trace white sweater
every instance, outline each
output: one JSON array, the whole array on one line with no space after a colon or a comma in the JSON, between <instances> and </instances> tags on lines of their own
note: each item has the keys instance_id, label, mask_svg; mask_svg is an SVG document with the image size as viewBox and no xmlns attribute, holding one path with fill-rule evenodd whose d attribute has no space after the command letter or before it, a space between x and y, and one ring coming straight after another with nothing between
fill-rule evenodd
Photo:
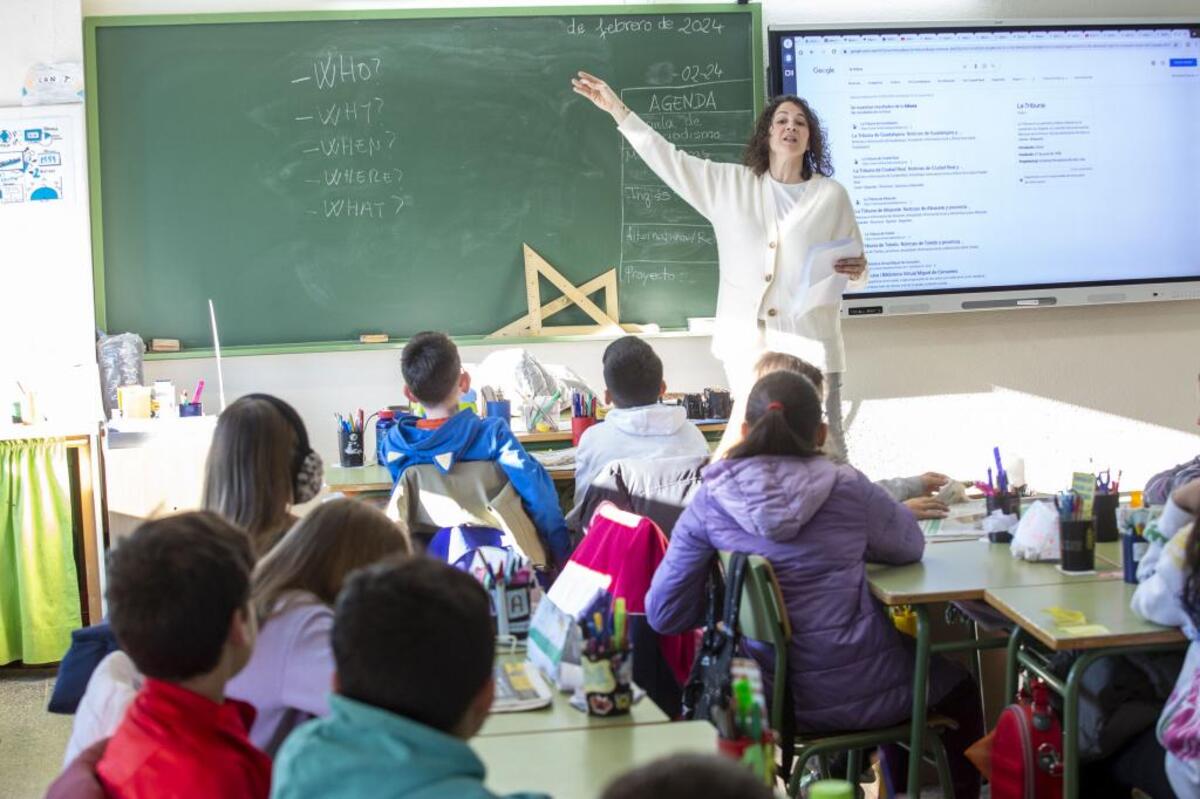
<instances>
[{"instance_id":1,"label":"white sweater","mask_svg":"<svg viewBox=\"0 0 1200 799\"><path fill-rule=\"evenodd\" d=\"M612 461L623 458L653 459L688 456L706 456L709 451L707 441L696 425L688 419L684 407L656 404L630 408L615 408L609 411L602 423L596 424L584 431L576 453L575 470L576 483L575 504L580 505L588 488L597 475Z\"/></svg>"},{"instance_id":2,"label":"white sweater","mask_svg":"<svg viewBox=\"0 0 1200 799\"><path fill-rule=\"evenodd\" d=\"M782 227L777 219L776 204L767 175L757 176L746 166L703 159L679 150L632 112L618 127L627 140L657 176L712 224L717 240L720 276L712 351L722 361L751 358L768 347L801 357L831 373L846 370L838 306L819 307L797 318L784 310L800 307L807 285L801 285L806 258L812 245L848 238L862 240L846 190L834 180L815 174ZM763 305L774 282L780 283L770 294L774 316ZM866 284L866 275L849 285L857 289ZM766 335L760 330L758 319L765 318Z\"/></svg>"}]
</instances>

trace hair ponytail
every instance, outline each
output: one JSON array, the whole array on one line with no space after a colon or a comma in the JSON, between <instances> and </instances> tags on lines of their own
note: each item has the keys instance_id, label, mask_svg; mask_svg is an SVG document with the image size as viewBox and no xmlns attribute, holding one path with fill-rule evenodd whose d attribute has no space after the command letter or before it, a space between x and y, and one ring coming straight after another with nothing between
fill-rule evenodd
<instances>
[{"instance_id":1,"label":"hair ponytail","mask_svg":"<svg viewBox=\"0 0 1200 799\"><path fill-rule=\"evenodd\" d=\"M747 399L746 419L750 427L742 441L731 449L726 457L732 459L769 455L776 456L810 457L823 454L815 442L822 416L820 395L811 381L799 374L781 371L767 375L756 382Z\"/></svg>"}]
</instances>

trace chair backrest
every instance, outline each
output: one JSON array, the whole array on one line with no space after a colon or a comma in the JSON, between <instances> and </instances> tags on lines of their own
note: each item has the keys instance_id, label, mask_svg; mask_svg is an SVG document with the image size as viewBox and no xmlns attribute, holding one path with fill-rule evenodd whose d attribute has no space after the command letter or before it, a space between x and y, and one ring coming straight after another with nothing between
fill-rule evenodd
<instances>
[{"instance_id":1,"label":"chair backrest","mask_svg":"<svg viewBox=\"0 0 1200 799\"><path fill-rule=\"evenodd\" d=\"M509 535L520 550L536 567L545 567L548 561L544 547L531 520L525 511L518 495L500 466L494 461L456 462L450 472L445 472L435 465L423 464L410 467L403 472L388 503L387 514L391 518L405 522L413 534L430 535L439 529L459 526L480 526L498 529Z\"/></svg>"},{"instance_id":2,"label":"chair backrest","mask_svg":"<svg viewBox=\"0 0 1200 799\"><path fill-rule=\"evenodd\" d=\"M668 537L684 509L701 487L701 472L708 462L708 455L659 458L624 458L613 461L599 472L567 517L568 527L574 531L586 531L593 515L601 503L608 501L620 508L653 520Z\"/></svg>"},{"instance_id":3,"label":"chair backrest","mask_svg":"<svg viewBox=\"0 0 1200 799\"><path fill-rule=\"evenodd\" d=\"M774 651L774 675L770 705L770 722L773 728L778 730L786 714L794 713L794 709L786 707L786 692L788 676L788 652L792 632L780 588L770 562L762 556L749 555L743 590L738 615L738 630L746 638L770 644ZM723 569L727 568L732 552L722 550L718 555Z\"/></svg>"}]
</instances>

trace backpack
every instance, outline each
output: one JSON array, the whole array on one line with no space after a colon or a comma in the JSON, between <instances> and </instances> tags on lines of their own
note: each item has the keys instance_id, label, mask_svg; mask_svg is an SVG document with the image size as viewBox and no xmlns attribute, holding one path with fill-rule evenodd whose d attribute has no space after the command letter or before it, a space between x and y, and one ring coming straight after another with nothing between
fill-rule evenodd
<instances>
[{"instance_id":1,"label":"backpack","mask_svg":"<svg viewBox=\"0 0 1200 799\"><path fill-rule=\"evenodd\" d=\"M992 739L990 784L992 799L1061 799L1063 794L1062 777L1062 732L1061 725L1050 704L1050 689L1041 679L1034 679L1029 687L1020 691L1016 703L1008 706L1001 712Z\"/></svg>"},{"instance_id":2,"label":"backpack","mask_svg":"<svg viewBox=\"0 0 1200 799\"><path fill-rule=\"evenodd\" d=\"M729 709L732 698L731 662L736 655L740 636L736 628L748 558L744 553L733 553L728 564L723 601L723 611L718 625L717 607L722 604L720 569L715 563L708 582L706 623L699 649L683 693L683 719L714 721L714 712Z\"/></svg>"}]
</instances>

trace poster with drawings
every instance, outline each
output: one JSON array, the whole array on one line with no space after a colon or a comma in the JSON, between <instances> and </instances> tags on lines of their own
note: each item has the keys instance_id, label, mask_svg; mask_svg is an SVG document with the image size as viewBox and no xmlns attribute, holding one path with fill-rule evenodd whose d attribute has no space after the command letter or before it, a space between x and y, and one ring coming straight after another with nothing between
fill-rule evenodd
<instances>
[{"instance_id":1,"label":"poster with drawings","mask_svg":"<svg viewBox=\"0 0 1200 799\"><path fill-rule=\"evenodd\" d=\"M63 200L71 190L70 177L73 166L70 162L70 146L64 139L64 126L52 118L39 119L0 121L0 204L33 203Z\"/></svg>"}]
</instances>

